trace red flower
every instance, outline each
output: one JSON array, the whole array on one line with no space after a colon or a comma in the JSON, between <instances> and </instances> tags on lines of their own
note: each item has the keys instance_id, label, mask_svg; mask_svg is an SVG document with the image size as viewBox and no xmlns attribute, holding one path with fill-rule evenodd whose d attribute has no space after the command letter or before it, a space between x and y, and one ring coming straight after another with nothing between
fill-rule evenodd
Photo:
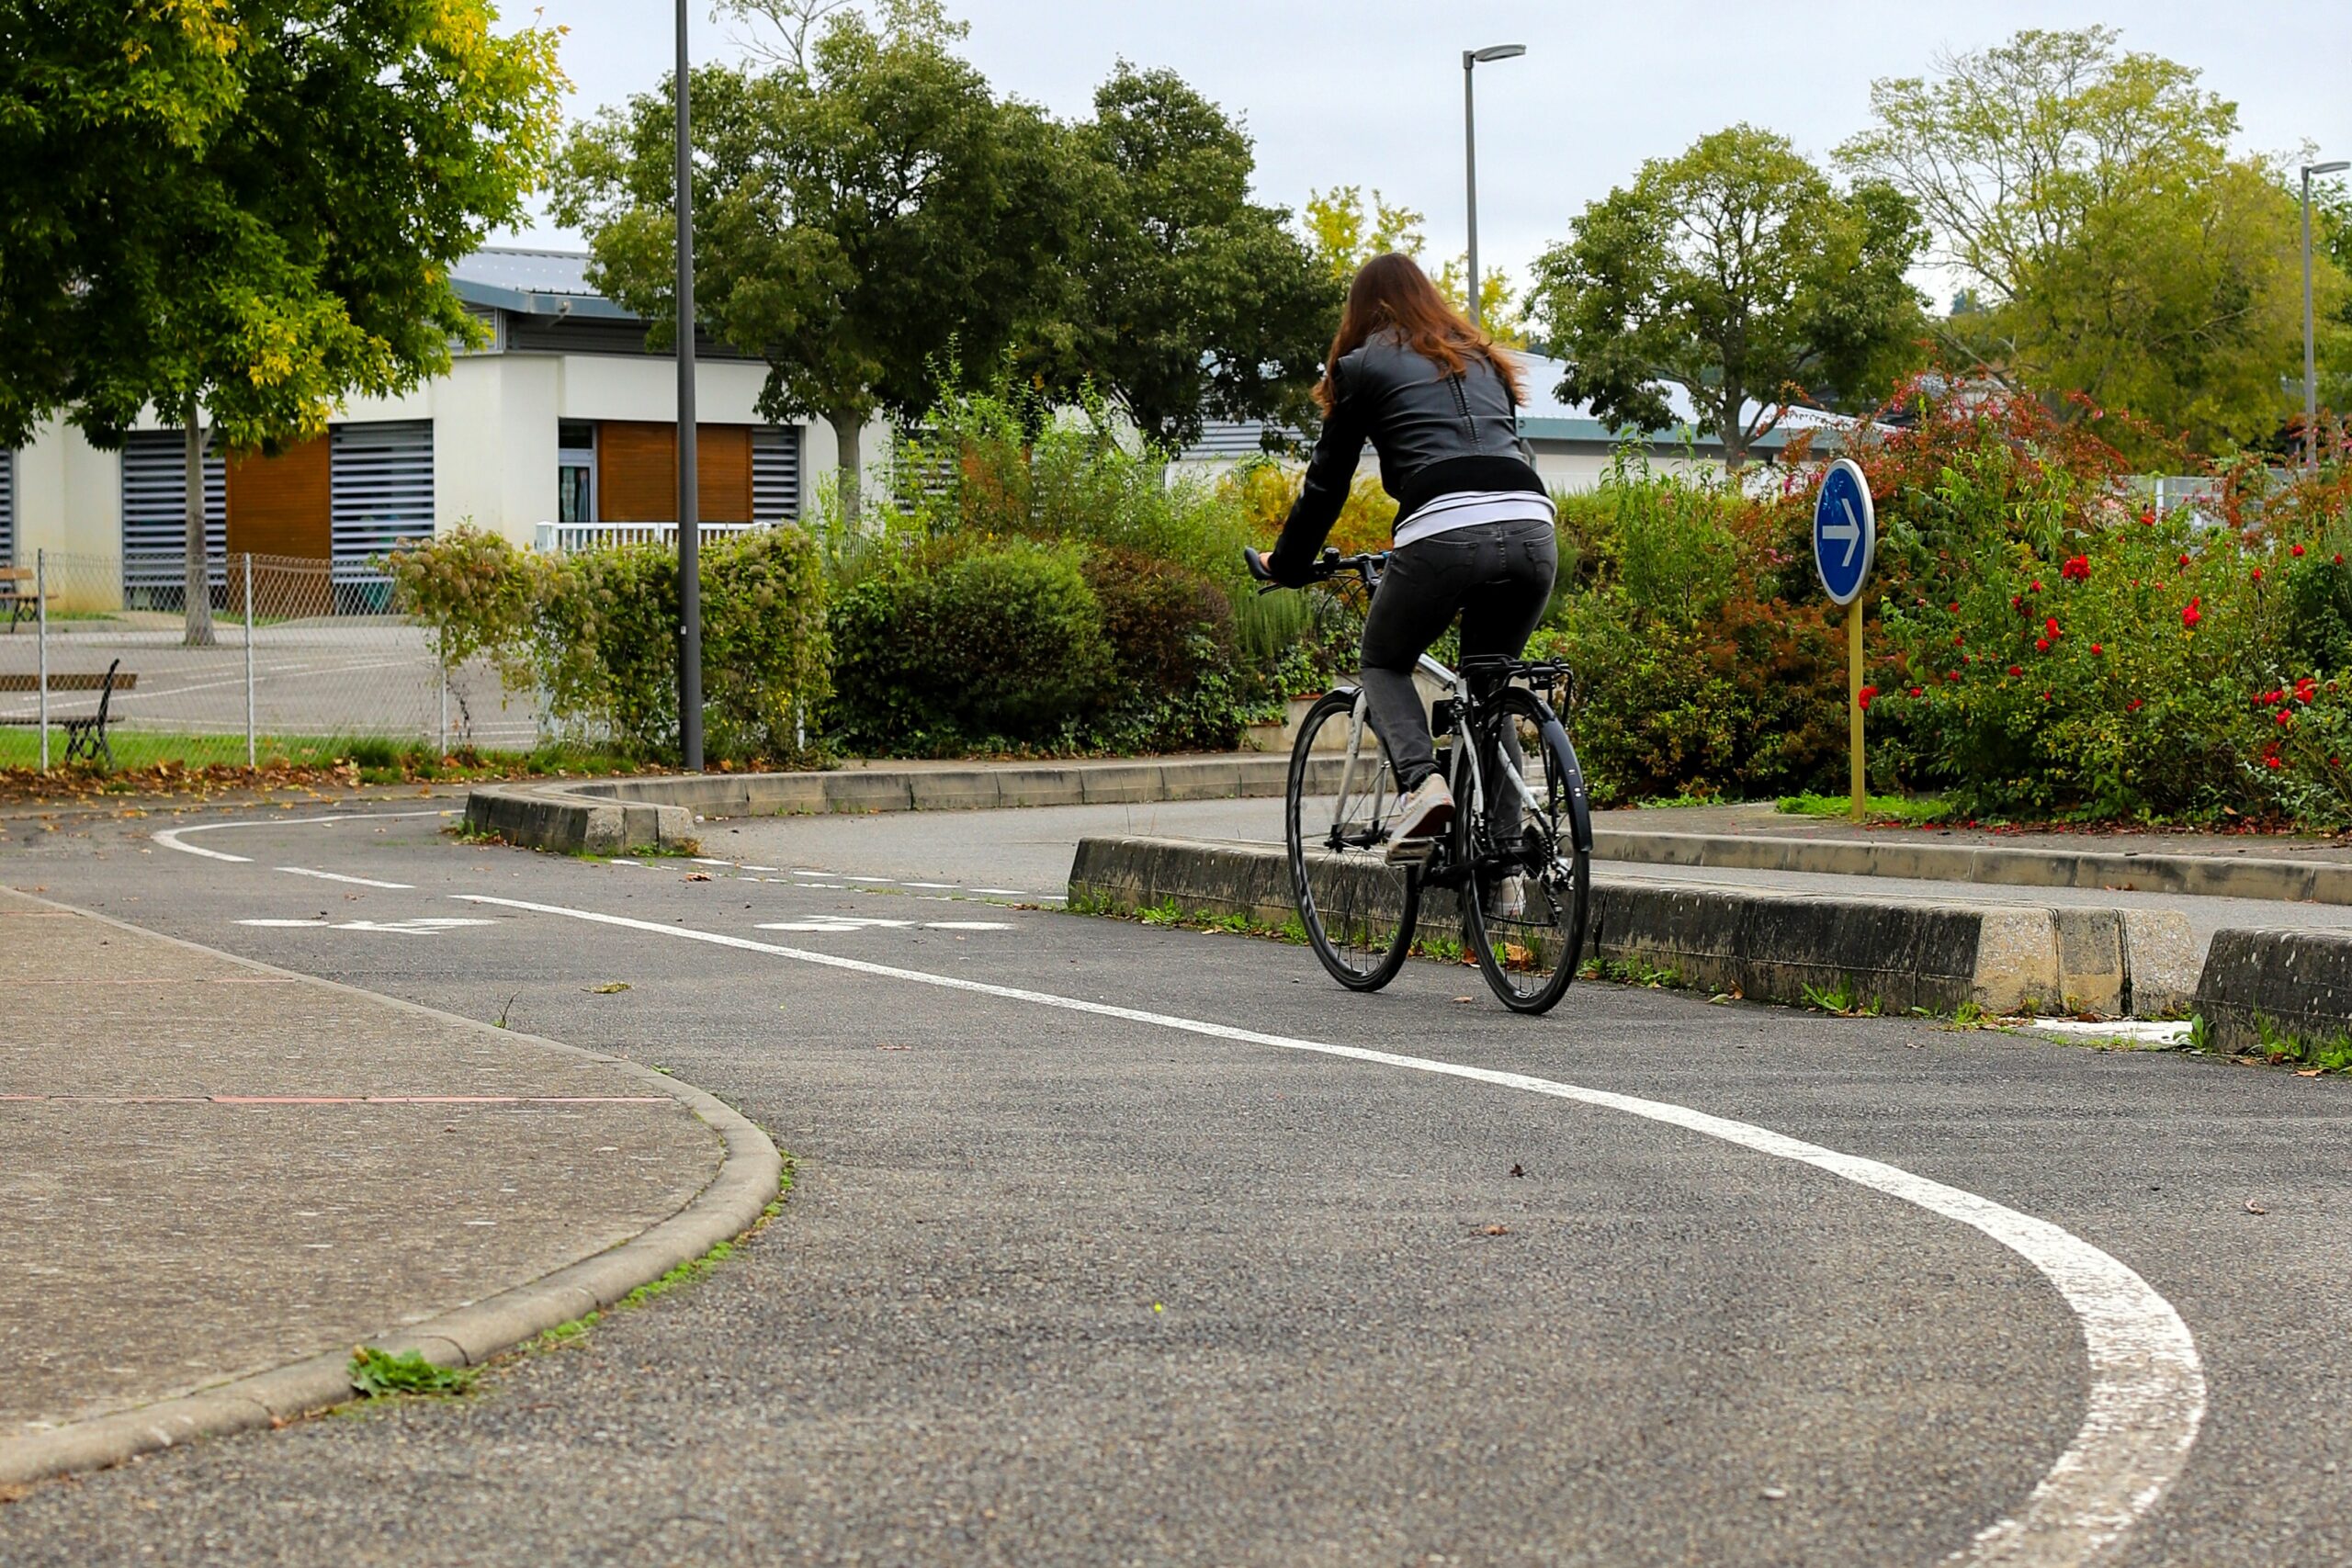
<instances>
[{"instance_id":1,"label":"red flower","mask_svg":"<svg viewBox=\"0 0 2352 1568\"><path fill-rule=\"evenodd\" d=\"M1924 694L1924 688L1917 685L1908 688L1907 694L1911 697L1916 699L1922 697Z\"/></svg>"},{"instance_id":2,"label":"red flower","mask_svg":"<svg viewBox=\"0 0 2352 1568\"><path fill-rule=\"evenodd\" d=\"M2090 651L2093 656L2103 656L2103 646L2095 642L2090 646Z\"/></svg>"},{"instance_id":3,"label":"red flower","mask_svg":"<svg viewBox=\"0 0 2352 1568\"><path fill-rule=\"evenodd\" d=\"M2060 637L2062 634L2059 624L2054 617L2045 619L2045 633L2048 637L2054 640Z\"/></svg>"},{"instance_id":4,"label":"red flower","mask_svg":"<svg viewBox=\"0 0 2352 1568\"><path fill-rule=\"evenodd\" d=\"M2013 595L2011 602L2013 610L2023 611L2023 600L2021 595Z\"/></svg>"},{"instance_id":5,"label":"red flower","mask_svg":"<svg viewBox=\"0 0 2352 1568\"><path fill-rule=\"evenodd\" d=\"M2267 765L2274 771L2282 769L2285 765L2282 759L2273 752L2263 758Z\"/></svg>"},{"instance_id":6,"label":"red flower","mask_svg":"<svg viewBox=\"0 0 2352 1568\"><path fill-rule=\"evenodd\" d=\"M2007 673L2012 677L2020 677L2023 673L2021 666L2014 664L2007 667Z\"/></svg>"},{"instance_id":7,"label":"red flower","mask_svg":"<svg viewBox=\"0 0 2352 1568\"><path fill-rule=\"evenodd\" d=\"M1865 685L1860 689L1857 694L1858 705L1862 711L1867 712L1872 701L1879 694L1879 689L1874 685Z\"/></svg>"},{"instance_id":8,"label":"red flower","mask_svg":"<svg viewBox=\"0 0 2352 1568\"><path fill-rule=\"evenodd\" d=\"M2047 691L2041 694L2041 700L2047 702L2052 701L2052 694Z\"/></svg>"},{"instance_id":9,"label":"red flower","mask_svg":"<svg viewBox=\"0 0 2352 1568\"><path fill-rule=\"evenodd\" d=\"M2036 639L2035 648L2037 652L2047 652L2052 645L2050 639L2046 637Z\"/></svg>"},{"instance_id":10,"label":"red flower","mask_svg":"<svg viewBox=\"0 0 2352 1568\"><path fill-rule=\"evenodd\" d=\"M2077 581L2086 581L2090 572L2089 564L2086 555L2079 554L2064 561L2060 574L2066 580Z\"/></svg>"},{"instance_id":11,"label":"red flower","mask_svg":"<svg viewBox=\"0 0 2352 1568\"><path fill-rule=\"evenodd\" d=\"M2301 544L2295 544L2290 547L2290 555L2295 558L2302 558L2306 553L2305 547Z\"/></svg>"},{"instance_id":12,"label":"red flower","mask_svg":"<svg viewBox=\"0 0 2352 1568\"><path fill-rule=\"evenodd\" d=\"M2193 600L2181 611L2181 622L2185 628L2194 628L2201 620L2201 596Z\"/></svg>"},{"instance_id":13,"label":"red flower","mask_svg":"<svg viewBox=\"0 0 2352 1568\"><path fill-rule=\"evenodd\" d=\"M1959 682L1962 677L1962 672L1957 670L1947 671L1945 679L1949 682Z\"/></svg>"},{"instance_id":14,"label":"red flower","mask_svg":"<svg viewBox=\"0 0 2352 1568\"><path fill-rule=\"evenodd\" d=\"M2345 558L2343 554L2339 552L2335 555L2333 558L2333 564L2340 566L2345 565Z\"/></svg>"},{"instance_id":15,"label":"red flower","mask_svg":"<svg viewBox=\"0 0 2352 1568\"><path fill-rule=\"evenodd\" d=\"M2275 722L2280 726L2287 726L2292 724L2293 716L2291 710L2286 707L2282 706L2276 715Z\"/></svg>"},{"instance_id":16,"label":"red flower","mask_svg":"<svg viewBox=\"0 0 2352 1568\"><path fill-rule=\"evenodd\" d=\"M2184 568L2190 565L2190 557L2185 553L2178 557L2177 565Z\"/></svg>"},{"instance_id":17,"label":"red flower","mask_svg":"<svg viewBox=\"0 0 2352 1568\"><path fill-rule=\"evenodd\" d=\"M2043 585L2040 580L2033 580L2030 586L2030 592L2040 594L2043 590Z\"/></svg>"},{"instance_id":18,"label":"red flower","mask_svg":"<svg viewBox=\"0 0 2352 1568\"><path fill-rule=\"evenodd\" d=\"M1957 601L1951 603L1948 606L1948 612L1955 614L1959 613L1961 606ZM2340 565L2342 557L2338 557L2338 562Z\"/></svg>"},{"instance_id":19,"label":"red flower","mask_svg":"<svg viewBox=\"0 0 2352 1568\"><path fill-rule=\"evenodd\" d=\"M1955 635L1951 639L1951 645L1955 647L1960 647L1964 646L1964 637L1960 635Z\"/></svg>"},{"instance_id":20,"label":"red flower","mask_svg":"<svg viewBox=\"0 0 2352 1568\"><path fill-rule=\"evenodd\" d=\"M2143 525L2153 525L2155 520L2155 514L2153 507L2143 509L2140 520Z\"/></svg>"},{"instance_id":21,"label":"red flower","mask_svg":"<svg viewBox=\"0 0 2352 1568\"><path fill-rule=\"evenodd\" d=\"M2127 711L2136 711L2143 705L2143 699L2134 697L2127 705Z\"/></svg>"},{"instance_id":22,"label":"red flower","mask_svg":"<svg viewBox=\"0 0 2352 1568\"><path fill-rule=\"evenodd\" d=\"M2329 760L2329 765L2333 768L2340 768L2342 764L2339 757L2332 755Z\"/></svg>"},{"instance_id":23,"label":"red flower","mask_svg":"<svg viewBox=\"0 0 2352 1568\"><path fill-rule=\"evenodd\" d=\"M2262 580L2263 574L2260 568L2254 568L2251 574L2251 581L2258 584Z\"/></svg>"}]
</instances>

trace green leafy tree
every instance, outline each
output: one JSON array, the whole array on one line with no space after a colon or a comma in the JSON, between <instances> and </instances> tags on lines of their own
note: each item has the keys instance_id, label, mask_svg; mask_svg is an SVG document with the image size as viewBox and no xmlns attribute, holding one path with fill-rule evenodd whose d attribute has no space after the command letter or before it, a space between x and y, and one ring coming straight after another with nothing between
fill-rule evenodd
<instances>
[{"instance_id":1,"label":"green leafy tree","mask_svg":"<svg viewBox=\"0 0 2352 1568\"><path fill-rule=\"evenodd\" d=\"M1248 136L1219 108L1168 70L1140 71L1123 62L1094 96L1095 118L1071 131L1087 224L1075 256L1061 320L1038 331L1029 354L1055 391L1069 396L1090 378L1117 402L1141 431L1164 447L1178 448L1198 438L1204 417L1298 423L1310 415L1306 398L1336 321L1336 301L1315 258L1291 229L1288 212L1250 201L1248 189L1255 161Z\"/></svg>"},{"instance_id":2,"label":"green leafy tree","mask_svg":"<svg viewBox=\"0 0 2352 1568\"><path fill-rule=\"evenodd\" d=\"M208 441L260 448L317 435L345 396L395 394L447 367L452 342L472 330L447 274L493 226L515 220L555 141L560 85L554 30L536 28L499 37L488 0L0 0L0 446L21 443L38 421L61 412L100 446L117 446L147 405L180 421L188 434L187 639L210 640L200 466Z\"/></svg>"},{"instance_id":3,"label":"green leafy tree","mask_svg":"<svg viewBox=\"0 0 2352 1568\"><path fill-rule=\"evenodd\" d=\"M1544 337L1569 367L1557 390L1614 426L1656 430L1672 424L1666 387L1682 387L1734 468L1799 396L1836 406L1865 404L1890 382L1924 333L1922 301L1904 277L1925 242L1910 203L1885 184L1865 183L1843 193L1780 136L1741 124L1702 138L1679 156L1645 163L1634 183L1587 207L1569 239L1540 257L1533 298Z\"/></svg>"},{"instance_id":4,"label":"green leafy tree","mask_svg":"<svg viewBox=\"0 0 2352 1568\"><path fill-rule=\"evenodd\" d=\"M1064 133L1032 105L996 99L981 74L953 50L964 32L930 0L884 0L875 20L852 8L825 16L813 42L802 37L770 67L698 69L693 77L697 311L701 326L770 366L759 407L767 418L822 417L835 431L844 512L856 515L863 428L878 412L913 422L934 398L943 363L992 367L1024 328L1057 305L1078 221ZM570 138L557 184L556 218L589 233L596 283L653 323L656 344L674 331L673 116L668 89L605 111Z\"/></svg>"},{"instance_id":5,"label":"green leafy tree","mask_svg":"<svg viewBox=\"0 0 2352 1568\"><path fill-rule=\"evenodd\" d=\"M2300 264L2294 207L2271 166L2228 151L2238 126L2235 106L2198 87L2196 71L2150 54L2119 51L2113 28L2025 32L1995 48L1941 59L1939 77L1883 80L1872 86L1873 127L1839 149L1848 168L1894 186L1915 201L1934 236L1934 259L1957 274L1980 308L1941 323L1946 344L2007 385L2032 391L2067 417L2082 417L2088 405L2123 408L2210 452L2273 432L2289 412L2287 379L2300 362ZM2320 284L2330 304L2341 294L2341 272L2329 263ZM2155 448L2126 433L2120 440L2143 457Z\"/></svg>"},{"instance_id":6,"label":"green leafy tree","mask_svg":"<svg viewBox=\"0 0 2352 1568\"><path fill-rule=\"evenodd\" d=\"M1371 192L1368 204L1361 186L1346 186L1311 192L1301 217L1319 265L1341 294L1365 261L1393 251L1420 259L1425 252L1424 215L1416 209L1390 206L1377 188ZM1480 278L1480 322L1494 340L1513 347L1526 347L1527 322L1506 274L1492 268ZM1467 310L1467 252L1441 265L1430 277L1442 295L1457 310Z\"/></svg>"}]
</instances>

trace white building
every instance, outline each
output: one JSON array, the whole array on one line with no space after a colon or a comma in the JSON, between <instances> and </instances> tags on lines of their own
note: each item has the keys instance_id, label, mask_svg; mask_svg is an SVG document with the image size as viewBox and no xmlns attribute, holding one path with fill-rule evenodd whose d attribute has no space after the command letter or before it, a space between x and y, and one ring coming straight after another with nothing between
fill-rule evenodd
<instances>
[{"instance_id":1,"label":"white building","mask_svg":"<svg viewBox=\"0 0 2352 1568\"><path fill-rule=\"evenodd\" d=\"M483 348L459 353L449 373L401 398L353 400L323 436L273 457L207 458L207 491L215 549L332 561L338 599L358 608L380 592L371 560L397 541L469 521L527 546L540 524L670 522L675 518L675 371L673 358L646 351L643 322L588 287L583 254L493 247L469 257L454 270L456 291L490 333ZM177 595L185 538L185 464L181 434L148 414L120 452L100 451L62 423L45 423L21 451L0 451L0 563L30 563L37 549L120 560L125 592L160 603ZM709 523L766 523L800 516L831 464L832 440L810 441L805 425L771 426L754 412L766 367L707 343L701 346L696 379L699 516Z\"/></svg>"}]
</instances>

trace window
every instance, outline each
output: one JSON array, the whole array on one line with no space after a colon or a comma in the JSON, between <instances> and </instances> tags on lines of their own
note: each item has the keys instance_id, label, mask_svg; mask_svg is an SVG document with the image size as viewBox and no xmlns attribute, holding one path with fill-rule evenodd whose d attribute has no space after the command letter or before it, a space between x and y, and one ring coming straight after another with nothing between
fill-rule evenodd
<instances>
[{"instance_id":1,"label":"window","mask_svg":"<svg viewBox=\"0 0 2352 1568\"><path fill-rule=\"evenodd\" d=\"M332 431L331 465L332 573L339 613L372 613L388 605L390 585L376 561L405 540L430 537L434 532L434 486L432 425L428 420L337 425Z\"/></svg>"},{"instance_id":2,"label":"window","mask_svg":"<svg viewBox=\"0 0 2352 1568\"><path fill-rule=\"evenodd\" d=\"M184 607L187 497L184 434L177 430L131 432L121 453L121 559L127 606L175 610ZM215 443L209 444L203 461L207 549L214 563L212 581L216 588L225 583L226 468Z\"/></svg>"},{"instance_id":3,"label":"window","mask_svg":"<svg viewBox=\"0 0 2352 1568\"><path fill-rule=\"evenodd\" d=\"M782 427L755 427L752 437L752 522L768 525L797 520L801 513L802 446L805 435L804 426L793 425Z\"/></svg>"},{"instance_id":4,"label":"window","mask_svg":"<svg viewBox=\"0 0 2352 1568\"><path fill-rule=\"evenodd\" d=\"M558 510L556 521L563 523L586 523L597 520L595 502L596 426L592 421L561 421L559 424L558 478Z\"/></svg>"}]
</instances>

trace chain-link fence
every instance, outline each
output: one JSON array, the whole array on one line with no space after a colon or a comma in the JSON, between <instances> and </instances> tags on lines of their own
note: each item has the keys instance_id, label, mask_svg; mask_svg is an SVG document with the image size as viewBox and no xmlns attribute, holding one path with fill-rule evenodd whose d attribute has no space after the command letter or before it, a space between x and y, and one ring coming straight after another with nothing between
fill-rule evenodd
<instances>
[{"instance_id":1,"label":"chain-link fence","mask_svg":"<svg viewBox=\"0 0 2352 1568\"><path fill-rule=\"evenodd\" d=\"M209 635L190 636L185 557L90 557L42 550L15 587L19 603L0 603L0 765L49 767L85 758L119 767L330 761L361 739L440 749L527 749L540 738L539 708L531 692L509 692L489 666L464 666L445 682L429 631L390 610L389 583L354 577L324 560L232 554L208 562Z\"/></svg>"}]
</instances>

